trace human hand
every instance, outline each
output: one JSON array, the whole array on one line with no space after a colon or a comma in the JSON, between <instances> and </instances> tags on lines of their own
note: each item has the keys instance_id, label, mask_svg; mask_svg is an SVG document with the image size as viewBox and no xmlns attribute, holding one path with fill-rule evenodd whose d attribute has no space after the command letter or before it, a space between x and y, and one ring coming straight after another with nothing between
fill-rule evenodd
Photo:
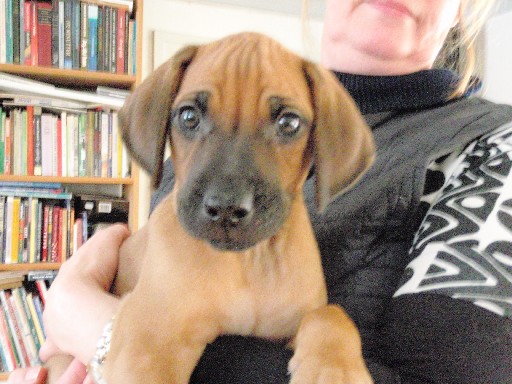
<instances>
[{"instance_id":1,"label":"human hand","mask_svg":"<svg viewBox=\"0 0 512 384\"><path fill-rule=\"evenodd\" d=\"M98 232L85 243L70 259L63 264L57 277L48 291L43 319L47 337L47 341L40 350L40 358L45 361L54 355L65 353L73 356L86 365L94 354L96 342L101 335L103 328L117 310L119 299L108 292L116 274L119 257L119 250L123 242L129 235L129 230L123 225L116 224Z\"/></svg>"}]
</instances>

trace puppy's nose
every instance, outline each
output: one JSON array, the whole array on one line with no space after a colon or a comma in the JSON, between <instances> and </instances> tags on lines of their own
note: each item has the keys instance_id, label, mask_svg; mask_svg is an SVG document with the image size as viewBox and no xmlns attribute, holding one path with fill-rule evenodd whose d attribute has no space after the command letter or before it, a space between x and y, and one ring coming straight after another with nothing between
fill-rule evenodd
<instances>
[{"instance_id":1,"label":"puppy's nose","mask_svg":"<svg viewBox=\"0 0 512 384\"><path fill-rule=\"evenodd\" d=\"M236 226L250 219L253 212L253 197L252 193L247 193L237 199L232 199L216 195L205 196L204 201L204 212L207 218L211 221L223 225Z\"/></svg>"}]
</instances>

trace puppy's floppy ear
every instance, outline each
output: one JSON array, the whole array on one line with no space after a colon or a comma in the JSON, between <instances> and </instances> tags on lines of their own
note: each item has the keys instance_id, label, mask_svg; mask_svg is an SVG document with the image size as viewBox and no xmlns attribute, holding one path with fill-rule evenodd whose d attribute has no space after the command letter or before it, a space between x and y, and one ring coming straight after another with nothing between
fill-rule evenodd
<instances>
[{"instance_id":1,"label":"puppy's floppy ear","mask_svg":"<svg viewBox=\"0 0 512 384\"><path fill-rule=\"evenodd\" d=\"M170 59L159 67L142 82L128 98L119 112L119 124L122 136L132 157L147 171L151 174L154 188L159 185L162 175L164 153L170 125L169 119L173 102L178 92L184 73L196 54L198 46L188 46L181 50Z\"/></svg>"},{"instance_id":2,"label":"puppy's floppy ear","mask_svg":"<svg viewBox=\"0 0 512 384\"><path fill-rule=\"evenodd\" d=\"M332 73L318 65L305 61L304 66L305 77L310 88L314 114L313 131L315 172L316 176L316 195L317 209L322 212L327 205L336 195L355 184L358 179L366 172L373 162L375 155L375 146L370 128L366 124L355 103Z\"/></svg>"}]
</instances>

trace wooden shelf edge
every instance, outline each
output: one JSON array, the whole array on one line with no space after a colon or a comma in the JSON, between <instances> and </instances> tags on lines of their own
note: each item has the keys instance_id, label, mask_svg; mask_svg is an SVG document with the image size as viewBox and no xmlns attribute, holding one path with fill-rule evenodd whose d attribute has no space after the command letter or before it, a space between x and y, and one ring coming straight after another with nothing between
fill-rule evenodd
<instances>
[{"instance_id":1,"label":"wooden shelf edge","mask_svg":"<svg viewBox=\"0 0 512 384\"><path fill-rule=\"evenodd\" d=\"M39 263L24 263L4 264L0 264L0 271L25 271L46 270L57 270L61 267L62 263L47 263L41 262Z\"/></svg>"},{"instance_id":2,"label":"wooden shelf edge","mask_svg":"<svg viewBox=\"0 0 512 384\"><path fill-rule=\"evenodd\" d=\"M37 80L66 86L66 85L75 87L78 85L93 87L100 85L109 86L119 88L130 89L136 83L137 79L135 75L121 74L105 72L54 68L55 67L44 67L16 64L0 64L0 72L4 72L16 75L22 75Z\"/></svg>"},{"instance_id":3,"label":"wooden shelf edge","mask_svg":"<svg viewBox=\"0 0 512 384\"><path fill-rule=\"evenodd\" d=\"M134 181L132 178L112 178L90 177L60 177L38 176L22 176L0 175L0 184L2 181L17 182L28 182L45 183L52 182L66 184L86 184L109 185L116 185L120 184L125 185L132 185Z\"/></svg>"}]
</instances>

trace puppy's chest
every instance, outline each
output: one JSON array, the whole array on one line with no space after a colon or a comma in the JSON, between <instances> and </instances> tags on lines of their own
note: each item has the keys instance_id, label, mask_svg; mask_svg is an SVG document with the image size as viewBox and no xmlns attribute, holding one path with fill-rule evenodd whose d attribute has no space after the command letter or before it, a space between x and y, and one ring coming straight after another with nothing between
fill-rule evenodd
<instances>
[{"instance_id":1,"label":"puppy's chest","mask_svg":"<svg viewBox=\"0 0 512 384\"><path fill-rule=\"evenodd\" d=\"M309 271L302 273L300 269L276 268L269 270L249 268L241 262L238 283L233 285L230 294L225 295L221 307L225 315L223 323L223 333L249 335L273 339L280 339L289 337L295 334L300 321L306 313L326 303L326 296L325 287L321 276L315 276Z\"/></svg>"}]
</instances>

